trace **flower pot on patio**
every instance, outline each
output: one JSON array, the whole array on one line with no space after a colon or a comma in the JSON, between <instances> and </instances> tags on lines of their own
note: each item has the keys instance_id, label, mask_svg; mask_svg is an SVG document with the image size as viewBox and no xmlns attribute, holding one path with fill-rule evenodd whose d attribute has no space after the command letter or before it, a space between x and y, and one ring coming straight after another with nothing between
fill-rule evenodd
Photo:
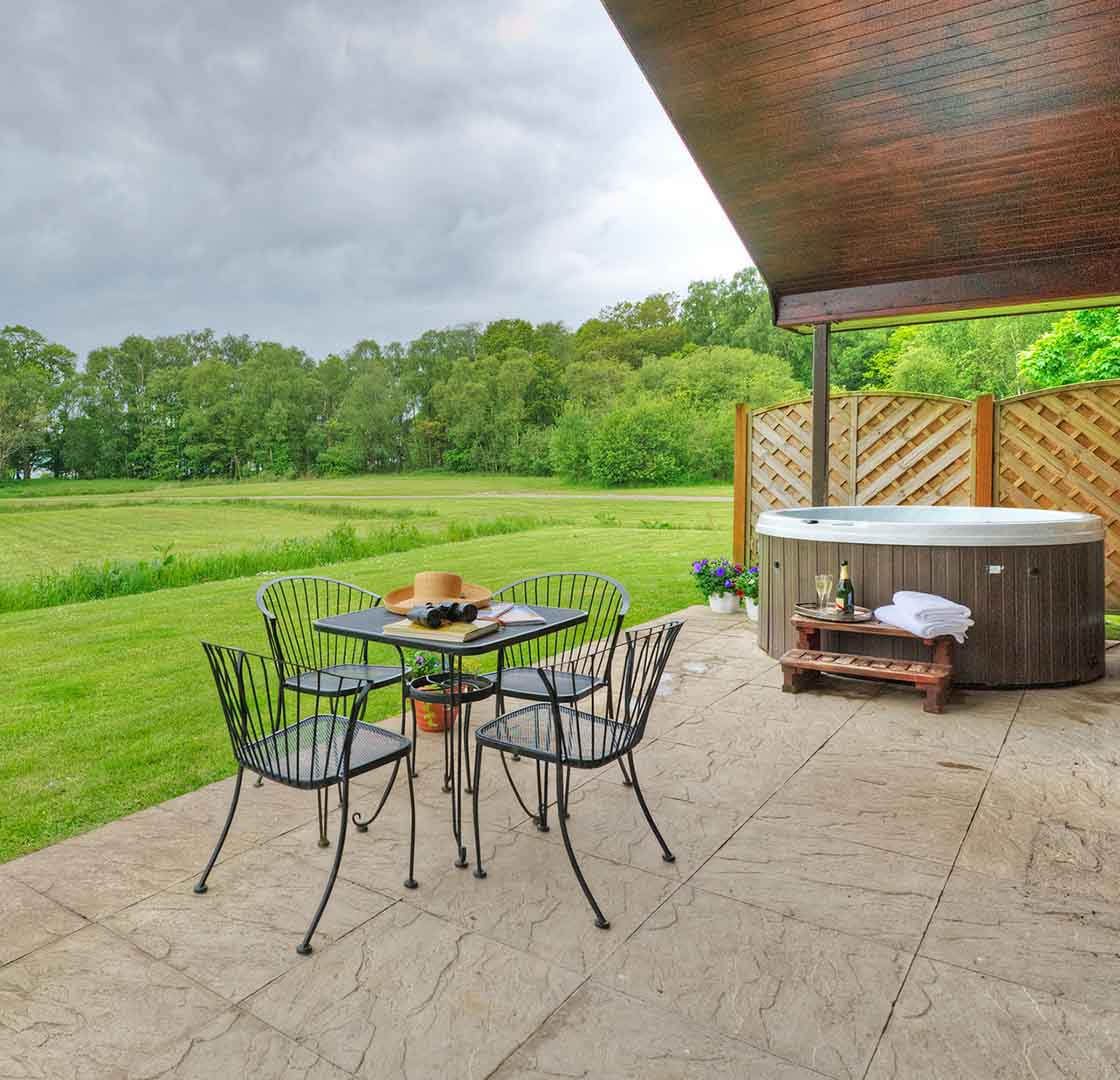
<instances>
[{"instance_id":1,"label":"flower pot on patio","mask_svg":"<svg viewBox=\"0 0 1120 1080\"><path fill-rule=\"evenodd\" d=\"M418 729L426 732L437 733L445 732L454 718L452 709L445 705L415 700L414 704ZM423 689L440 690L438 686L430 686Z\"/></svg>"},{"instance_id":2,"label":"flower pot on patio","mask_svg":"<svg viewBox=\"0 0 1120 1080\"><path fill-rule=\"evenodd\" d=\"M708 598L710 607L713 612L724 614L731 614L737 612L739 605L739 597L733 592L711 593Z\"/></svg>"},{"instance_id":3,"label":"flower pot on patio","mask_svg":"<svg viewBox=\"0 0 1120 1080\"><path fill-rule=\"evenodd\" d=\"M759 605L757 600L745 596L744 602L747 618L753 622L757 622L759 617Z\"/></svg>"}]
</instances>

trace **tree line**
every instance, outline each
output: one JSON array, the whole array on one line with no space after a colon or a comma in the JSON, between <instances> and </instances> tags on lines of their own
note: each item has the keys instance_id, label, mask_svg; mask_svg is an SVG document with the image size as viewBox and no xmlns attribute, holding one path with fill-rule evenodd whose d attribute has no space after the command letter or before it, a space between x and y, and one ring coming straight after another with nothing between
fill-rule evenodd
<instances>
[{"instance_id":1,"label":"tree line","mask_svg":"<svg viewBox=\"0 0 1120 1080\"><path fill-rule=\"evenodd\" d=\"M57 476L181 479L344 474L430 468L543 475L607 485L729 479L732 460L731 410L737 401L759 407L807 394L811 369L811 340L773 327L768 293L756 271L750 267L726 279L693 282L684 297L662 293L608 307L572 331L559 322L537 323L513 318L427 331L407 344L361 340L348 350L318 360L296 347L205 330L152 338L135 335L89 352L83 365L69 349L24 326L8 325L0 334L0 480L49 472ZM883 388L970 397L989 392L1005 396L1040 386L1120 376L1120 324L1113 308L1057 315L1034 315L850 332L833 337L832 386L849 390Z\"/></svg>"}]
</instances>

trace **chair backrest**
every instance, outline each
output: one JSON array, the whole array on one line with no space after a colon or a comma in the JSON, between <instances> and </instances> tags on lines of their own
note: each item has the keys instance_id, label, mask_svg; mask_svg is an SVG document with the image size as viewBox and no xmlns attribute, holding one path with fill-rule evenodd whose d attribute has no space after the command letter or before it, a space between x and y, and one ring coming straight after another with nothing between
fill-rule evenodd
<instances>
[{"instance_id":1,"label":"chair backrest","mask_svg":"<svg viewBox=\"0 0 1120 1080\"><path fill-rule=\"evenodd\" d=\"M503 650L503 666L508 667L538 667L556 657L579 664L580 674L599 675L608 670L623 622L630 605L630 597L624 586L610 577L590 572L551 572L523 579L503 587L493 594L493 601L586 610L590 615L585 623L533 639Z\"/></svg>"},{"instance_id":2,"label":"chair backrest","mask_svg":"<svg viewBox=\"0 0 1120 1080\"><path fill-rule=\"evenodd\" d=\"M580 671L575 664L566 662L540 667L538 671L549 693L561 761L583 762L615 757L633 750L643 738L650 710L671 652L683 625L682 621L671 621L654 626L626 632L621 669L611 681L611 686L598 689L572 706L561 706L564 683ZM578 722L564 723L564 709L570 720L575 709L586 717Z\"/></svg>"},{"instance_id":3,"label":"chair backrest","mask_svg":"<svg viewBox=\"0 0 1120 1080\"><path fill-rule=\"evenodd\" d=\"M292 663L314 669L326 668L343 664L364 663L369 645L362 640L337 634L324 634L314 629L315 619L377 607L382 600L378 594L352 584L320 576L296 575L274 579L262 584L255 599L265 621L269 644L277 663Z\"/></svg>"},{"instance_id":4,"label":"chair backrest","mask_svg":"<svg viewBox=\"0 0 1120 1080\"><path fill-rule=\"evenodd\" d=\"M347 764L356 724L364 712L368 686L342 699L330 699L330 690L338 685L338 680L319 671L288 662L280 663L273 657L203 641L202 645L209 662L234 755L239 764L274 780L294 786L314 787L338 772L341 764Z\"/></svg>"}]
</instances>

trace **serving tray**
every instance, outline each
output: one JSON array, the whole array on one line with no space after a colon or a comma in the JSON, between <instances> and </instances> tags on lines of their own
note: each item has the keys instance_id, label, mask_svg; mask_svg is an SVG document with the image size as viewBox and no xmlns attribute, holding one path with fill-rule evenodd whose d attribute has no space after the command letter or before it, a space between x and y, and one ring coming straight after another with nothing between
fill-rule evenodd
<instances>
[{"instance_id":1,"label":"serving tray","mask_svg":"<svg viewBox=\"0 0 1120 1080\"><path fill-rule=\"evenodd\" d=\"M796 603L795 608L796 614L823 621L842 623L860 623L874 620L874 611L857 605L853 614L846 614L833 607L820 608L816 603Z\"/></svg>"}]
</instances>

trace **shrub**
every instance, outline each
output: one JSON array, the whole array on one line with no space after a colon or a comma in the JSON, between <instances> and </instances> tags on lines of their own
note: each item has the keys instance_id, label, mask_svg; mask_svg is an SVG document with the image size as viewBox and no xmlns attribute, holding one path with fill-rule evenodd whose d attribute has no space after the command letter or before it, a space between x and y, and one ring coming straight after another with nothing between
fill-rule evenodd
<instances>
[{"instance_id":1,"label":"shrub","mask_svg":"<svg viewBox=\"0 0 1120 1080\"><path fill-rule=\"evenodd\" d=\"M552 471L550 456L551 430L546 428L529 427L520 429L510 450L507 466L508 470L516 475L531 476L544 476L551 475Z\"/></svg>"},{"instance_id":2,"label":"shrub","mask_svg":"<svg viewBox=\"0 0 1120 1080\"><path fill-rule=\"evenodd\" d=\"M549 456L552 471L570 481L585 482L591 479L589 447L594 427L591 417L585 413L570 409L562 414L550 433Z\"/></svg>"},{"instance_id":3,"label":"shrub","mask_svg":"<svg viewBox=\"0 0 1120 1080\"><path fill-rule=\"evenodd\" d=\"M689 423L679 410L666 403L644 402L637 405L614 410L602 418L590 442L589 461L592 480L603 486L638 485L660 485L682 482L688 475Z\"/></svg>"}]
</instances>

